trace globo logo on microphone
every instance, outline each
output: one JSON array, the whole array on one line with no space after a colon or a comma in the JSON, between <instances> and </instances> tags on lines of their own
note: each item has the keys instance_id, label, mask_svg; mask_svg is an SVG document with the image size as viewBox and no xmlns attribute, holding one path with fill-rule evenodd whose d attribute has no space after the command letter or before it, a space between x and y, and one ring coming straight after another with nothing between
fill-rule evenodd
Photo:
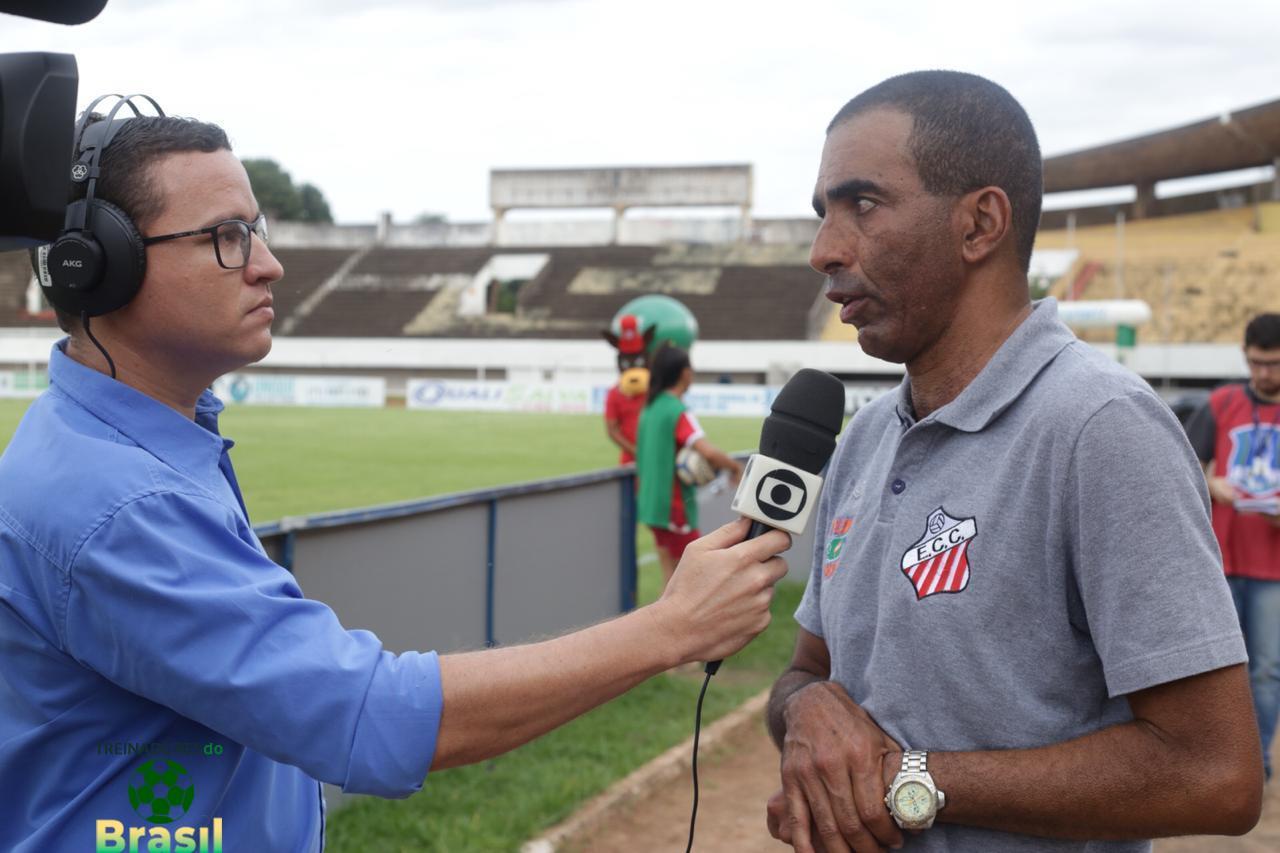
<instances>
[{"instance_id":1,"label":"globo logo on microphone","mask_svg":"<svg viewBox=\"0 0 1280 853\"><path fill-rule=\"evenodd\" d=\"M754 454L749 458L731 507L734 512L775 528L799 535L805 530L821 489L823 481L821 477L761 454Z\"/></svg>"},{"instance_id":2,"label":"globo logo on microphone","mask_svg":"<svg viewBox=\"0 0 1280 853\"><path fill-rule=\"evenodd\" d=\"M772 520L783 521L795 518L805 507L808 498L804 483L794 472L784 469L777 469L761 479L756 489L756 502L762 512Z\"/></svg>"}]
</instances>

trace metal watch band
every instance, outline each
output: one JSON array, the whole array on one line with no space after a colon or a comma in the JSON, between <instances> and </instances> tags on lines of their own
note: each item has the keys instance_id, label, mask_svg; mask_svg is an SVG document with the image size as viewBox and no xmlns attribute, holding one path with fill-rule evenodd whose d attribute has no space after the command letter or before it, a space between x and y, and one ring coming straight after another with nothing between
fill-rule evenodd
<instances>
[{"instance_id":1,"label":"metal watch band","mask_svg":"<svg viewBox=\"0 0 1280 853\"><path fill-rule=\"evenodd\" d=\"M927 752L919 750L907 750L902 753L901 772L906 773L927 773Z\"/></svg>"}]
</instances>

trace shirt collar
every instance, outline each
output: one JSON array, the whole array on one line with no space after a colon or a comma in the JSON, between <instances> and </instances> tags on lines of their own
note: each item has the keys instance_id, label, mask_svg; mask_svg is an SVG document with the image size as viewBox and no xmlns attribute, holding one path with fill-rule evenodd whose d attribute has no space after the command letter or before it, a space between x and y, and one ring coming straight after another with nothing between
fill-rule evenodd
<instances>
[{"instance_id":1,"label":"shirt collar","mask_svg":"<svg viewBox=\"0 0 1280 853\"><path fill-rule=\"evenodd\" d=\"M49 381L51 386L79 404L95 416L165 463L203 481L221 475L218 467L221 455L235 443L221 437L218 431L218 416L224 404L207 389L196 401L194 423L172 408L137 390L88 367L69 357L65 351L68 339L64 338L53 345L49 365Z\"/></svg>"},{"instance_id":2,"label":"shirt collar","mask_svg":"<svg viewBox=\"0 0 1280 853\"><path fill-rule=\"evenodd\" d=\"M1056 300L1051 297L1033 303L1031 312L1002 345L980 372L956 398L935 412L934 419L962 431L977 432L985 427L1017 399L1038 374L1067 346L1076 340L1075 335L1059 320ZM900 421L906 426L914 422L909 375L899 387L896 409Z\"/></svg>"}]
</instances>

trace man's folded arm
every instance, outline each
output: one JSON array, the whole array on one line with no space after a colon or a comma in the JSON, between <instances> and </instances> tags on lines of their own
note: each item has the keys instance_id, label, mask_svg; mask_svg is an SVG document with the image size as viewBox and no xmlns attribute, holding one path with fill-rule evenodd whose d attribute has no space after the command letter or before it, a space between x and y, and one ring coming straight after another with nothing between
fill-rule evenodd
<instances>
[{"instance_id":1,"label":"man's folded arm","mask_svg":"<svg viewBox=\"0 0 1280 853\"><path fill-rule=\"evenodd\" d=\"M930 752L929 767L940 789L947 793L947 806L937 815L940 821L1050 837L1089 839L1136 839L1186 834L1244 834L1256 824L1261 810L1262 772L1256 727L1241 723L1250 719L1252 705L1244 664L1238 664L1142 690L1127 697L1135 719L1065 742L1034 749L962 753Z\"/></svg>"}]
</instances>

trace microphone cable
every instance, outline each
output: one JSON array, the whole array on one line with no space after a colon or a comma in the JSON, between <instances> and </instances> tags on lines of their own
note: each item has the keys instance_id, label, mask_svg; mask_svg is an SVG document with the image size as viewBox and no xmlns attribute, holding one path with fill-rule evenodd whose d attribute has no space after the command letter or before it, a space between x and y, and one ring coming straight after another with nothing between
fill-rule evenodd
<instances>
[{"instance_id":1,"label":"microphone cable","mask_svg":"<svg viewBox=\"0 0 1280 853\"><path fill-rule=\"evenodd\" d=\"M112 379L117 379L117 374L115 365L113 360L105 348L93 333L90 327L90 316L87 311L83 311L80 318L82 326L88 337L106 359L110 370L110 375Z\"/></svg>"},{"instance_id":2,"label":"microphone cable","mask_svg":"<svg viewBox=\"0 0 1280 853\"><path fill-rule=\"evenodd\" d=\"M704 698L710 681L716 670L711 668L709 663L697 703L695 717L695 726L692 755L692 768L693 798L687 846L685 853L691 853L693 845L699 799L698 762L698 752L702 711Z\"/></svg>"},{"instance_id":3,"label":"microphone cable","mask_svg":"<svg viewBox=\"0 0 1280 853\"><path fill-rule=\"evenodd\" d=\"M803 533L822 485L821 473L830 460L843 419L846 395L844 384L832 375L810 368L803 368L792 376L778 393L762 426L759 451L748 462L730 508L753 521L744 539L752 539L763 534L771 527L798 535ZM703 703L711 677L719 670L722 660L708 661L704 669L706 676L697 701L692 761L693 801L686 853L692 852L699 799L697 759ZM769 496L763 499L759 492L770 486ZM785 499L774 496L779 489L789 496ZM761 467L752 472L757 459Z\"/></svg>"}]
</instances>

